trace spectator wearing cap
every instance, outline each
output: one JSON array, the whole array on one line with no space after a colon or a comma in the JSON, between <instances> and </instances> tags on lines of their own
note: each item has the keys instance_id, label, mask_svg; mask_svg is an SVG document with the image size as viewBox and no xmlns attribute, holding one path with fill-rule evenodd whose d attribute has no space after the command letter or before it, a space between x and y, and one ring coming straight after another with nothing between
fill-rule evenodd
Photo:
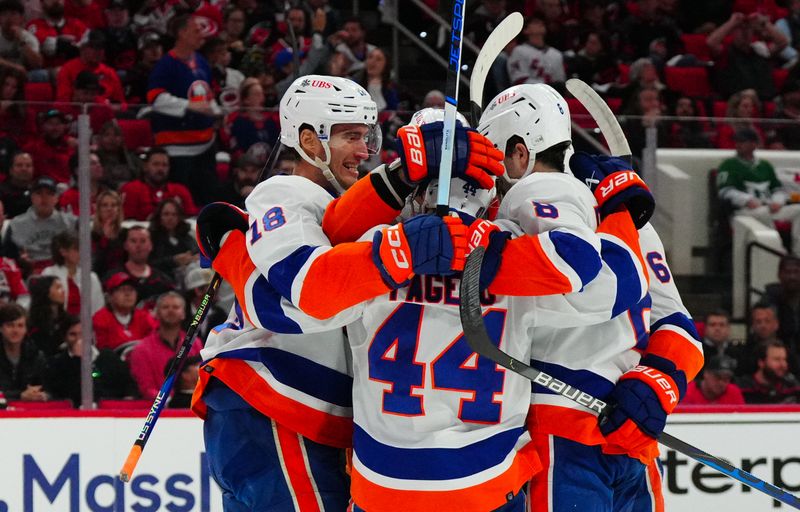
<instances>
[{"instance_id":1,"label":"spectator wearing cap","mask_svg":"<svg viewBox=\"0 0 800 512\"><path fill-rule=\"evenodd\" d=\"M5 215L10 219L15 217L27 211L31 207L30 188L34 181L34 161L32 156L26 152L18 152L13 155L9 171L8 176L0 185L0 198L5 208Z\"/></svg>"},{"instance_id":2,"label":"spectator wearing cap","mask_svg":"<svg viewBox=\"0 0 800 512\"><path fill-rule=\"evenodd\" d=\"M757 369L754 373L740 378L737 382L743 393L746 403L751 404L764 404L797 403L800 398L800 383L794 375L790 372L787 357L787 347L778 341L772 341L759 345L756 354Z\"/></svg>"},{"instance_id":3,"label":"spectator wearing cap","mask_svg":"<svg viewBox=\"0 0 800 512\"><path fill-rule=\"evenodd\" d=\"M68 113L73 120L77 120L78 116L82 113L84 104L89 104L87 108L88 114L90 118L90 127L93 133L98 133L102 127L108 122L114 120L114 113L108 99L103 98L103 89L99 81L98 76L88 70L84 70L79 72L75 80L72 95L71 102L82 105L70 105L65 107L64 111ZM71 133L77 136L77 123L73 122L71 126Z\"/></svg>"},{"instance_id":4,"label":"spectator wearing cap","mask_svg":"<svg viewBox=\"0 0 800 512\"><path fill-rule=\"evenodd\" d=\"M175 288L175 284L169 276L149 264L149 260L153 250L152 242L149 231L142 226L133 226L124 233L123 246L126 254L126 258L121 267L112 271L112 273L123 272L134 278L139 298L142 302L143 307L148 310L152 310L156 298L160 295Z\"/></svg>"},{"instance_id":5,"label":"spectator wearing cap","mask_svg":"<svg viewBox=\"0 0 800 512\"><path fill-rule=\"evenodd\" d=\"M137 44L138 56L135 65L126 73L124 84L125 96L131 104L142 104L147 103L147 96L149 75L157 62L163 57L163 43L160 35L155 32L146 32L139 37Z\"/></svg>"},{"instance_id":6,"label":"spectator wearing cap","mask_svg":"<svg viewBox=\"0 0 800 512\"><path fill-rule=\"evenodd\" d=\"M77 408L81 403L81 360L83 356L83 339L80 319L70 316L61 334L65 348L60 349L49 362L45 375L45 383L54 399L70 399ZM138 393L127 366L114 351L107 349L98 350L96 347L92 347L91 353L94 400L135 398Z\"/></svg>"},{"instance_id":7,"label":"spectator wearing cap","mask_svg":"<svg viewBox=\"0 0 800 512\"><path fill-rule=\"evenodd\" d=\"M45 267L53 263L52 256L51 241L54 236L65 231L75 231L77 227L77 217L69 213L59 211L55 208L58 201L57 183L51 178L44 176L38 179L31 188L31 198L32 206L23 214L17 216L11 220L4 241L6 254L25 264L31 265L34 272L38 273Z\"/></svg>"},{"instance_id":8,"label":"spectator wearing cap","mask_svg":"<svg viewBox=\"0 0 800 512\"><path fill-rule=\"evenodd\" d=\"M78 141L73 137L69 136L70 125L72 118L62 110L52 109L40 114L40 135L29 142L24 149L33 156L35 165L35 177L49 176L59 183L68 183L71 178L68 162L75 150Z\"/></svg>"},{"instance_id":9,"label":"spectator wearing cap","mask_svg":"<svg viewBox=\"0 0 800 512\"><path fill-rule=\"evenodd\" d=\"M199 252L193 230L185 218L181 204L174 199L168 198L159 203L151 217L149 229L154 248L150 256L150 263L155 267L171 277L172 281L176 283L182 283L187 272L188 266L199 263L198 256Z\"/></svg>"},{"instance_id":10,"label":"spectator wearing cap","mask_svg":"<svg viewBox=\"0 0 800 512\"><path fill-rule=\"evenodd\" d=\"M220 196L220 200L244 208L245 199L249 193L257 185L260 172L263 165L253 157L247 154L244 154L236 160L232 169L229 180L224 184Z\"/></svg>"},{"instance_id":11,"label":"spectator wearing cap","mask_svg":"<svg viewBox=\"0 0 800 512\"><path fill-rule=\"evenodd\" d=\"M78 55L78 44L85 36L88 30L87 26L79 19L69 16L65 16L64 0L41 0L43 17L34 19L28 23L27 30L38 39L44 59L43 66L47 68L55 68L61 65Z\"/></svg>"},{"instance_id":12,"label":"spectator wearing cap","mask_svg":"<svg viewBox=\"0 0 800 512\"><path fill-rule=\"evenodd\" d=\"M127 149L122 131L117 122L113 120L105 123L100 129L96 136L97 154L104 170L105 179L109 186L116 190L126 183L140 176L143 164L141 159L135 154Z\"/></svg>"},{"instance_id":13,"label":"spectator wearing cap","mask_svg":"<svg viewBox=\"0 0 800 512\"><path fill-rule=\"evenodd\" d=\"M736 156L725 160L720 164L717 181L719 198L729 203L734 210L734 217L740 215L752 217L766 226L774 228L774 221L791 221L791 251L794 255L800 252L800 204L788 204L789 198L776 176L773 166L768 161L755 157L755 150L758 144L758 134L749 128L737 131L734 138L736 145Z\"/></svg>"},{"instance_id":14,"label":"spectator wearing cap","mask_svg":"<svg viewBox=\"0 0 800 512\"><path fill-rule=\"evenodd\" d=\"M176 379L175 388L173 394L169 399L167 403L167 408L189 409L191 406L193 394L199 378L199 370L202 359L199 355L188 356L185 361L182 368ZM162 378L165 378L169 371L171 360L165 364Z\"/></svg>"},{"instance_id":15,"label":"spectator wearing cap","mask_svg":"<svg viewBox=\"0 0 800 512\"><path fill-rule=\"evenodd\" d=\"M135 279L125 272L119 272L111 275L105 282L105 288L107 296L106 306L93 315L93 327L95 335L95 346L99 349L115 349L125 344L142 339L150 334L156 327L156 323L150 313L145 310L136 308L138 298Z\"/></svg>"},{"instance_id":16,"label":"spectator wearing cap","mask_svg":"<svg viewBox=\"0 0 800 512\"><path fill-rule=\"evenodd\" d=\"M215 200L218 181L216 171L215 148L216 137L214 127L215 118L221 111L215 100L211 86L211 70L205 58L197 52L204 43L203 31L196 19L189 15L178 15L171 22L175 45L155 66L149 78L148 93L148 102L153 104L152 127L156 144L165 148L171 159L170 180L185 185L190 191L196 204L203 205Z\"/></svg>"},{"instance_id":17,"label":"spectator wearing cap","mask_svg":"<svg viewBox=\"0 0 800 512\"><path fill-rule=\"evenodd\" d=\"M743 405L745 401L741 391L737 385L731 382L736 368L736 362L733 358L723 355L718 355L706 360L703 373L701 377L690 382L687 387L686 394L681 402L682 405Z\"/></svg>"},{"instance_id":18,"label":"spectator wearing cap","mask_svg":"<svg viewBox=\"0 0 800 512\"><path fill-rule=\"evenodd\" d=\"M126 102L121 82L115 70L104 63L107 39L103 31L98 29L94 29L89 32L87 37L80 42L80 51L79 56L65 63L60 69L56 77L56 100L66 102L72 101L75 83L81 71L88 71L97 76L100 87L96 97L113 102L122 104Z\"/></svg>"},{"instance_id":19,"label":"spectator wearing cap","mask_svg":"<svg viewBox=\"0 0 800 512\"><path fill-rule=\"evenodd\" d=\"M24 8L20 0L1 0L0 5L0 67L10 67L24 73L28 69L35 69L41 67L43 60L40 53L39 42L31 33L24 29Z\"/></svg>"},{"instance_id":20,"label":"spectator wearing cap","mask_svg":"<svg viewBox=\"0 0 800 512\"><path fill-rule=\"evenodd\" d=\"M184 297L186 301L186 318L183 328L187 329L193 320L196 312L201 306L205 295L214 275L214 271L210 269L205 269L198 266L193 266L187 274L184 282L185 292ZM209 333L213 328L225 322L228 314L216 302L219 295L215 295L211 304L206 305L206 314L202 321L197 327L197 336L205 343Z\"/></svg>"},{"instance_id":21,"label":"spectator wearing cap","mask_svg":"<svg viewBox=\"0 0 800 512\"><path fill-rule=\"evenodd\" d=\"M158 324L155 330L141 340L133 349L129 355L128 360L132 375L137 384L142 397L149 400L154 399L164 379L163 372L164 366L174 357L178 347L183 341L186 334L182 327L185 316L185 302L182 296L176 292L168 292L158 297L156 302L155 315ZM188 354L190 356L199 354L203 344L196 337Z\"/></svg>"},{"instance_id":22,"label":"spectator wearing cap","mask_svg":"<svg viewBox=\"0 0 800 512\"><path fill-rule=\"evenodd\" d=\"M90 186L90 213L94 215L95 209L95 204L98 194L108 188L104 180L104 168L96 152L90 150L89 164ZM61 195L59 201L59 209L71 213L75 215L79 215L79 200L80 196L77 184L78 178L78 172L79 160L77 152L70 159L69 165L76 184L65 191Z\"/></svg>"},{"instance_id":23,"label":"spectator wearing cap","mask_svg":"<svg viewBox=\"0 0 800 512\"><path fill-rule=\"evenodd\" d=\"M79 266L80 262L79 244L77 234L70 231L65 231L53 237L52 242L52 256L54 264L43 269L42 276L54 276L60 281L65 293L64 303L66 312L71 315L80 316L81 298L85 296L90 301L92 315L100 310L104 305L103 291L97 274L90 271L90 282L91 288L89 293L83 294L81 289L82 281L82 271Z\"/></svg>"},{"instance_id":24,"label":"spectator wearing cap","mask_svg":"<svg viewBox=\"0 0 800 512\"><path fill-rule=\"evenodd\" d=\"M106 60L113 69L129 71L137 61L137 34L130 22L130 16L127 0L110 0L104 12L106 23L104 31L107 40L106 51Z\"/></svg>"},{"instance_id":25,"label":"spectator wearing cap","mask_svg":"<svg viewBox=\"0 0 800 512\"><path fill-rule=\"evenodd\" d=\"M239 109L228 116L224 124L233 158L237 158L255 144L262 143L271 147L276 141L280 130L270 112L264 110L265 95L260 82L254 78L248 78L243 81L239 90Z\"/></svg>"},{"instance_id":26,"label":"spectator wearing cap","mask_svg":"<svg viewBox=\"0 0 800 512\"><path fill-rule=\"evenodd\" d=\"M148 220L159 203L165 199L174 198L180 203L187 215L196 215L198 210L188 189L180 183L173 183L168 181L172 160L165 149L158 147L149 150L144 159L142 174L140 178L127 183L119 189L123 199L124 218L142 221Z\"/></svg>"},{"instance_id":27,"label":"spectator wearing cap","mask_svg":"<svg viewBox=\"0 0 800 512\"><path fill-rule=\"evenodd\" d=\"M5 304L0 307L0 341L2 345L0 352L0 390L8 400L47 401L49 396L43 385L46 368L46 360L44 356L27 336L27 321L25 309L16 304Z\"/></svg>"}]
</instances>

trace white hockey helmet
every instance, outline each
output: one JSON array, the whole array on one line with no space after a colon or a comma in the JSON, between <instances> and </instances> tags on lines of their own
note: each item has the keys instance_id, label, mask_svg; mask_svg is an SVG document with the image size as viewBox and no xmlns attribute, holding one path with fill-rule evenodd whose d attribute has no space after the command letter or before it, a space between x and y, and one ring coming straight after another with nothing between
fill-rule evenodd
<instances>
[{"instance_id":1,"label":"white hockey helmet","mask_svg":"<svg viewBox=\"0 0 800 512\"><path fill-rule=\"evenodd\" d=\"M366 138L367 149L370 154L375 154L380 150L382 139L380 127L377 123L378 111L377 106L365 89L351 80L340 77L317 75L306 75L295 80L283 96L280 103L281 142L288 147L294 148L303 159L321 169L333 186L341 193L341 187L327 168L331 159L329 143L332 126L336 124L364 124L370 128ZM299 136L302 125L311 125L325 150L325 162L310 156L301 148Z\"/></svg>"},{"instance_id":2,"label":"white hockey helmet","mask_svg":"<svg viewBox=\"0 0 800 512\"><path fill-rule=\"evenodd\" d=\"M452 177L450 187L449 204L451 208L470 215L476 218L483 216L496 194L496 188L488 190L480 188L460 178ZM413 113L410 124L417 125L422 125L444 120L444 109L426 108ZM438 180L432 180L427 186L423 200L423 209L430 210L436 208L438 189ZM469 128L469 124L463 115L457 112L456 121Z\"/></svg>"},{"instance_id":3,"label":"white hockey helmet","mask_svg":"<svg viewBox=\"0 0 800 512\"><path fill-rule=\"evenodd\" d=\"M569 109L566 100L553 88L545 84L521 84L507 89L496 96L483 112L477 130L494 143L499 150L505 152L508 141L515 135L521 137L530 154L527 168L521 177L516 179L509 177L507 171L503 176L509 183L514 183L532 172L536 154L562 142L571 141L571 121Z\"/></svg>"}]
</instances>

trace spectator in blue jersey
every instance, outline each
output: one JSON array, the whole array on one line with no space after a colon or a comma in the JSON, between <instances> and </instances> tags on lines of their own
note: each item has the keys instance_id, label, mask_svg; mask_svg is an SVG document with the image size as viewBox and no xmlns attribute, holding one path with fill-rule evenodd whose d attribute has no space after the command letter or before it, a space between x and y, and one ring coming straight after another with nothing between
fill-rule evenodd
<instances>
[{"instance_id":1,"label":"spectator in blue jersey","mask_svg":"<svg viewBox=\"0 0 800 512\"><path fill-rule=\"evenodd\" d=\"M171 159L170 180L187 185L197 205L205 205L216 198L217 182L215 155L215 117L222 112L215 100L211 86L212 76L208 62L197 52L204 44L203 32L196 19L189 15L178 15L171 22L172 34L175 38L175 46L157 62L149 78L147 99L153 106L152 127L156 145L165 147Z\"/></svg>"}]
</instances>

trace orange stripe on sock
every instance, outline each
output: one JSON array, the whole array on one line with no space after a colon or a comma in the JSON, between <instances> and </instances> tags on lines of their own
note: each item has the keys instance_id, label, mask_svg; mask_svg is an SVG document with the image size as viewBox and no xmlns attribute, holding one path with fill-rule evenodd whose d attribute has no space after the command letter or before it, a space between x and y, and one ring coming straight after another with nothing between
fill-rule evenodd
<instances>
[{"instance_id":1,"label":"orange stripe on sock","mask_svg":"<svg viewBox=\"0 0 800 512\"><path fill-rule=\"evenodd\" d=\"M653 458L647 466L648 480L651 493L654 503L654 512L664 512L665 508L662 486L662 476L658 469L657 461Z\"/></svg>"},{"instance_id":2,"label":"orange stripe on sock","mask_svg":"<svg viewBox=\"0 0 800 512\"><path fill-rule=\"evenodd\" d=\"M282 454L286 471L287 483L298 504L300 512L320 512L309 472L303 452L300 445L302 441L299 434L284 427L276 422L275 429Z\"/></svg>"},{"instance_id":3,"label":"orange stripe on sock","mask_svg":"<svg viewBox=\"0 0 800 512\"><path fill-rule=\"evenodd\" d=\"M489 292L498 295L525 296L538 296L567 293L574 291L570 280L553 263L547 255L542 247L538 236L524 236L508 241L503 251L500 267L494 280L489 287Z\"/></svg>"},{"instance_id":4,"label":"orange stripe on sock","mask_svg":"<svg viewBox=\"0 0 800 512\"><path fill-rule=\"evenodd\" d=\"M660 356L675 363L678 368L684 371L687 378L687 382L693 380L704 364L704 358L703 353L699 350L695 344L676 332L664 329L660 329L651 333L646 353Z\"/></svg>"},{"instance_id":5,"label":"orange stripe on sock","mask_svg":"<svg viewBox=\"0 0 800 512\"><path fill-rule=\"evenodd\" d=\"M533 442L543 467L542 471L534 475L530 483L530 494L528 498L529 505L528 509L535 512L550 512L553 505L550 500L552 492L552 456L550 444L551 435L533 435Z\"/></svg>"}]
</instances>

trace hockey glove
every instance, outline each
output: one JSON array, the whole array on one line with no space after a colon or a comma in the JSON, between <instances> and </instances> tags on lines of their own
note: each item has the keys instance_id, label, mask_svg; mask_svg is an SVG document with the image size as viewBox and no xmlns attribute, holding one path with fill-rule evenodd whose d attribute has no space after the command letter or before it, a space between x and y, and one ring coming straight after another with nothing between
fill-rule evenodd
<instances>
[{"instance_id":1,"label":"hockey glove","mask_svg":"<svg viewBox=\"0 0 800 512\"><path fill-rule=\"evenodd\" d=\"M469 227L467 235L468 245L468 253L478 247L484 247L485 251L480 274L480 290L485 290L492 282L496 276L502 260L502 253L505 246L511 235L511 233L500 230L498 226L491 222L483 219L478 219L472 223Z\"/></svg>"},{"instance_id":2,"label":"hockey glove","mask_svg":"<svg viewBox=\"0 0 800 512\"><path fill-rule=\"evenodd\" d=\"M641 228L648 222L654 211L655 203L653 196L644 182L631 168L629 164L619 158L602 155L592 155L582 152L576 152L570 159L569 166L574 176L584 183L592 190L600 208L601 219L605 217L624 205L629 212L637 229Z\"/></svg>"},{"instance_id":3,"label":"hockey glove","mask_svg":"<svg viewBox=\"0 0 800 512\"><path fill-rule=\"evenodd\" d=\"M224 237L229 231L237 230L245 233L249 230L248 213L233 205L223 202L215 202L207 205L198 213L196 224L196 238L202 257L207 263L213 261L219 252Z\"/></svg>"},{"instance_id":4,"label":"hockey glove","mask_svg":"<svg viewBox=\"0 0 800 512\"><path fill-rule=\"evenodd\" d=\"M494 177L501 176L504 172L503 162L504 154L494 147L493 143L475 130L458 125L455 130L455 140L453 156L452 176L461 178L481 188L490 189L494 186ZM443 122L435 122L423 125L409 125L401 127L397 133L399 152L407 181L414 184L430 179L438 178L443 134Z\"/></svg>"},{"instance_id":5,"label":"hockey glove","mask_svg":"<svg viewBox=\"0 0 800 512\"><path fill-rule=\"evenodd\" d=\"M405 286L415 274L425 274L448 275L463 269L466 256L466 228L457 217L448 217L442 218L432 215L421 215L404 222L376 232L373 238L373 260L386 284L395 289Z\"/></svg>"},{"instance_id":6,"label":"hockey glove","mask_svg":"<svg viewBox=\"0 0 800 512\"><path fill-rule=\"evenodd\" d=\"M665 427L667 417L675 408L685 393L687 384L685 373L677 368L675 364L667 359L653 355L646 355L636 367L623 374L611 394L609 409L600 416L600 429L608 443L605 452L610 453L625 453L642 461L650 460L658 454L656 440Z\"/></svg>"}]
</instances>

